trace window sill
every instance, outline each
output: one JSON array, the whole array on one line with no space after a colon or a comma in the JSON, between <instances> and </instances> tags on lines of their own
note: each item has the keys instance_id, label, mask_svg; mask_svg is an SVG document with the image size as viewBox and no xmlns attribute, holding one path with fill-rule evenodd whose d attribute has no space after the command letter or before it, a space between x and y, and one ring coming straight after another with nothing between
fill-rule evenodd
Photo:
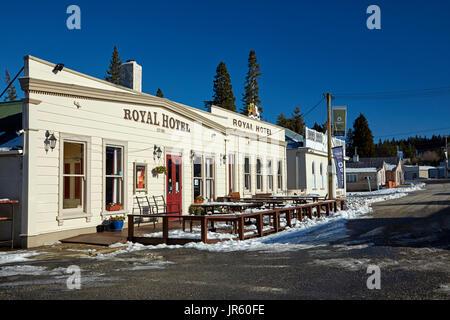
<instances>
[{"instance_id":1,"label":"window sill","mask_svg":"<svg viewBox=\"0 0 450 320\"><path fill-rule=\"evenodd\" d=\"M109 211L104 209L103 211L102 209L101 215L104 216L110 216L126 214L128 213L128 211L124 209L122 210L113 211Z\"/></svg>"},{"instance_id":2,"label":"window sill","mask_svg":"<svg viewBox=\"0 0 450 320\"><path fill-rule=\"evenodd\" d=\"M62 226L64 221L67 220L81 219L85 218L87 223L91 222L92 214L87 213L83 212L73 212L71 213L59 213L56 219L57 219L59 227L60 226Z\"/></svg>"}]
</instances>

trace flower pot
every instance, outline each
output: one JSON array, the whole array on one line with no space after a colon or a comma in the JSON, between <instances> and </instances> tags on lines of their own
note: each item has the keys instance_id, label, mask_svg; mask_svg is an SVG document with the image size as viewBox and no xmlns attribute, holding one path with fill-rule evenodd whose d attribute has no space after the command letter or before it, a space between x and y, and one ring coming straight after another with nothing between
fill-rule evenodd
<instances>
[{"instance_id":1,"label":"flower pot","mask_svg":"<svg viewBox=\"0 0 450 320\"><path fill-rule=\"evenodd\" d=\"M111 231L121 231L123 229L124 221L122 220L114 220L116 221L111 221L109 226Z\"/></svg>"},{"instance_id":2,"label":"flower pot","mask_svg":"<svg viewBox=\"0 0 450 320\"><path fill-rule=\"evenodd\" d=\"M194 203L203 203L203 200L194 199Z\"/></svg>"},{"instance_id":3,"label":"flower pot","mask_svg":"<svg viewBox=\"0 0 450 320\"><path fill-rule=\"evenodd\" d=\"M104 232L105 230L105 226L103 225L97 225L96 229L97 227L97 232Z\"/></svg>"}]
</instances>

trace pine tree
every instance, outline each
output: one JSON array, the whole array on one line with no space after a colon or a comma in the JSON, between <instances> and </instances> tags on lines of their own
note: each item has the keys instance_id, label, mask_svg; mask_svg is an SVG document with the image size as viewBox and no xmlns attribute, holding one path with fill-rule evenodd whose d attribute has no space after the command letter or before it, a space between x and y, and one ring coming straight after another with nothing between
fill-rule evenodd
<instances>
[{"instance_id":1,"label":"pine tree","mask_svg":"<svg viewBox=\"0 0 450 320\"><path fill-rule=\"evenodd\" d=\"M352 128L349 128L347 132L346 143L346 155L350 157L354 155L354 151L353 132Z\"/></svg>"},{"instance_id":2,"label":"pine tree","mask_svg":"<svg viewBox=\"0 0 450 320\"><path fill-rule=\"evenodd\" d=\"M214 78L213 87L213 99L212 104L232 111L236 111L235 98L232 90L231 79L224 62L220 62L216 69L216 74Z\"/></svg>"},{"instance_id":3,"label":"pine tree","mask_svg":"<svg viewBox=\"0 0 450 320\"><path fill-rule=\"evenodd\" d=\"M375 146L373 140L373 136L368 123L367 119L366 119L361 112L360 115L354 122L353 127L353 146L358 148L358 155L361 157L373 157L375 154Z\"/></svg>"},{"instance_id":4,"label":"pine tree","mask_svg":"<svg viewBox=\"0 0 450 320\"><path fill-rule=\"evenodd\" d=\"M163 98L164 96L162 91L159 87L156 94L157 97Z\"/></svg>"},{"instance_id":5,"label":"pine tree","mask_svg":"<svg viewBox=\"0 0 450 320\"><path fill-rule=\"evenodd\" d=\"M303 134L305 123L303 119L303 115L304 114L300 113L300 108L297 106L292 114L291 119L292 130L297 133L301 135Z\"/></svg>"},{"instance_id":6,"label":"pine tree","mask_svg":"<svg viewBox=\"0 0 450 320\"><path fill-rule=\"evenodd\" d=\"M11 84L7 91L5 96L4 99L5 103L7 101L16 101L18 97L16 91L15 86L12 84ZM11 79L8 71L6 69L5 72L5 82L7 86L11 81Z\"/></svg>"},{"instance_id":7,"label":"pine tree","mask_svg":"<svg viewBox=\"0 0 450 320\"><path fill-rule=\"evenodd\" d=\"M323 133L325 133L327 128L325 127L327 127L327 123L326 122L322 125L320 125L316 122L315 122L313 127L312 128L313 130Z\"/></svg>"},{"instance_id":8,"label":"pine tree","mask_svg":"<svg viewBox=\"0 0 450 320\"><path fill-rule=\"evenodd\" d=\"M114 46L112 57L110 61L110 65L106 75L105 76L105 80L112 83L116 84L120 84L120 66L122 63L119 55L116 46Z\"/></svg>"},{"instance_id":9,"label":"pine tree","mask_svg":"<svg viewBox=\"0 0 450 320\"><path fill-rule=\"evenodd\" d=\"M304 114L300 113L300 108L296 107L292 113L290 118L286 118L286 116L282 113L280 113L277 119L277 125L291 130L301 135L303 134L303 132L305 124L303 119L303 115Z\"/></svg>"},{"instance_id":10,"label":"pine tree","mask_svg":"<svg viewBox=\"0 0 450 320\"><path fill-rule=\"evenodd\" d=\"M276 120L277 125L286 128L290 128L290 119L286 118L286 116L282 113L281 112L278 116L277 121Z\"/></svg>"},{"instance_id":11,"label":"pine tree","mask_svg":"<svg viewBox=\"0 0 450 320\"><path fill-rule=\"evenodd\" d=\"M243 106L241 110L241 114L248 115L248 106L253 103L254 105L258 106L260 114L262 113L261 102L259 98L259 91L258 80L261 75L260 71L260 67L257 61L256 55L254 50L251 50L249 54L248 63L248 67L249 69L246 77L245 84L245 91L242 98Z\"/></svg>"}]
</instances>

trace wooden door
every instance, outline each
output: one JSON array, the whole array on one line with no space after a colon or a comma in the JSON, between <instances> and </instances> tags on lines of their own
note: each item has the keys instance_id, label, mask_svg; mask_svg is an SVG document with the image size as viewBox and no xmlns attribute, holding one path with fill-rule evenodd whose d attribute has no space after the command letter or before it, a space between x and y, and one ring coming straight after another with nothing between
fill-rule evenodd
<instances>
[{"instance_id":1,"label":"wooden door","mask_svg":"<svg viewBox=\"0 0 450 320\"><path fill-rule=\"evenodd\" d=\"M166 156L167 178L167 191L166 195L167 203L167 212L177 212L182 213L182 160L181 156L168 155Z\"/></svg>"}]
</instances>

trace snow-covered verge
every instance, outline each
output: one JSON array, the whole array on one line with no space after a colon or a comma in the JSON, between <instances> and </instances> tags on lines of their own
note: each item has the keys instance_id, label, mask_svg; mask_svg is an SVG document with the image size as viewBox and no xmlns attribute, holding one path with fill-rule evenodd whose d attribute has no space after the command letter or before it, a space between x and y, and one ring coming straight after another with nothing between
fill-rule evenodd
<instances>
[{"instance_id":1,"label":"snow-covered verge","mask_svg":"<svg viewBox=\"0 0 450 320\"><path fill-rule=\"evenodd\" d=\"M191 242L184 245L167 245L163 244L154 246L147 246L135 243L117 244L112 246L122 246L123 249L115 252L114 255L126 252L131 252L146 249L160 249L167 248L171 249L180 248L189 248L208 251L220 252L243 251L280 251L304 249L327 244L331 240L335 240L346 235L346 229L345 224L347 220L358 218L368 218L368 214L372 211L371 204L377 202L400 198L405 196L410 192L422 190L425 186L424 182L419 184L412 184L406 187L378 190L373 192L355 193L351 193L347 194L346 208L327 217L309 219L306 216L302 222L294 220L291 228L287 227L284 231L266 236L261 238L254 238L242 241L238 240L223 241L213 244L207 244L200 242ZM170 231L169 237L177 238L200 239L199 229L194 228L193 233L176 230ZM208 238L212 239L223 238L221 239L236 238L236 235L208 232ZM161 233L156 233L144 235L148 237L161 237ZM245 233L251 233L253 228L249 228ZM283 226L286 221L282 221Z\"/></svg>"},{"instance_id":2,"label":"snow-covered verge","mask_svg":"<svg viewBox=\"0 0 450 320\"><path fill-rule=\"evenodd\" d=\"M33 260L29 258L35 256L42 254L42 252L35 251L31 251L19 250L21 251L5 252L0 252L0 265L18 262L23 262Z\"/></svg>"},{"instance_id":3,"label":"snow-covered verge","mask_svg":"<svg viewBox=\"0 0 450 320\"><path fill-rule=\"evenodd\" d=\"M347 193L347 197L374 197L388 195L400 195L400 197L405 196L405 194L415 191L421 190L425 188L425 183L417 182L415 183L410 183L409 186L394 188L388 188L377 190L370 192L351 192Z\"/></svg>"}]
</instances>

